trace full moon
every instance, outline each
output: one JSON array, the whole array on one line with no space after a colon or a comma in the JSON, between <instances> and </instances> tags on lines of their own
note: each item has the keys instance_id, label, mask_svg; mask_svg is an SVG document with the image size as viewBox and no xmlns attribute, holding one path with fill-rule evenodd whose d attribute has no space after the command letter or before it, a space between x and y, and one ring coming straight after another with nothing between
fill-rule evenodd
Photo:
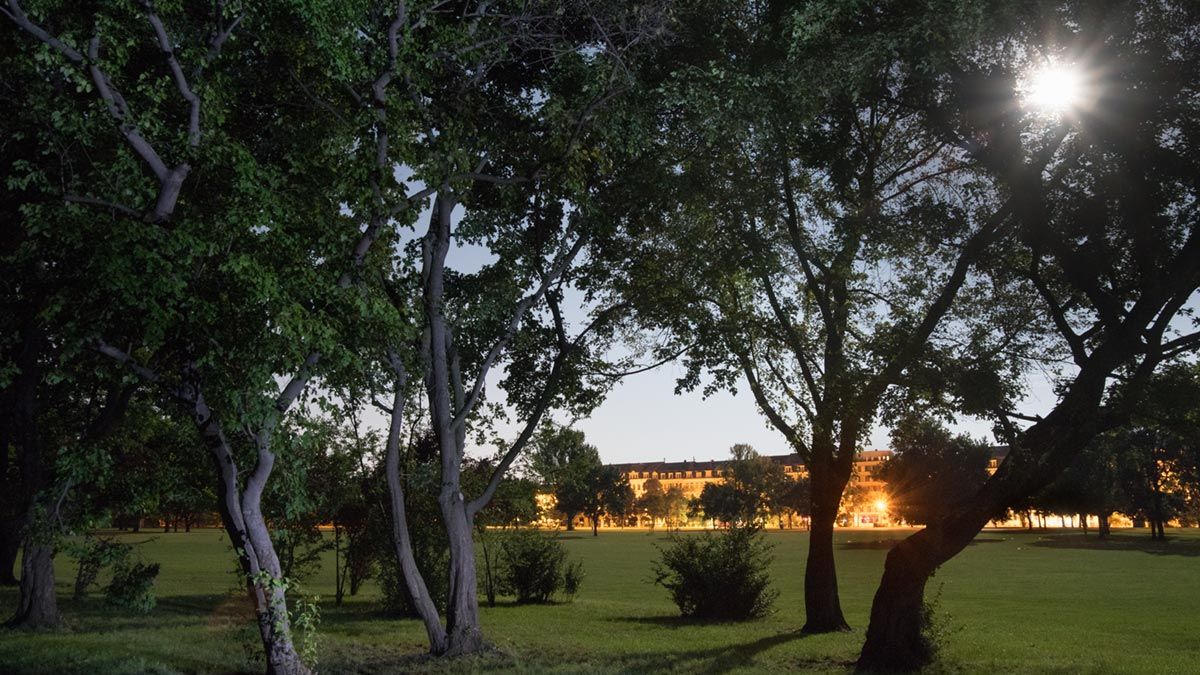
<instances>
[{"instance_id":1,"label":"full moon","mask_svg":"<svg viewBox=\"0 0 1200 675\"><path fill-rule=\"evenodd\" d=\"M1080 102L1082 95L1082 77L1077 69L1062 64L1048 63L1029 73L1023 88L1024 102L1027 107L1048 113L1061 113L1073 108Z\"/></svg>"}]
</instances>

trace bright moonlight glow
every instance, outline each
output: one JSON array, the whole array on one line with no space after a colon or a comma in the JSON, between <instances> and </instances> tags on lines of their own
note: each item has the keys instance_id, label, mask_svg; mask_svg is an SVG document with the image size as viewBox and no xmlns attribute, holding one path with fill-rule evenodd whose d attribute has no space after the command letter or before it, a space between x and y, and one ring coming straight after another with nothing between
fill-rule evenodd
<instances>
[{"instance_id":1,"label":"bright moonlight glow","mask_svg":"<svg viewBox=\"0 0 1200 675\"><path fill-rule=\"evenodd\" d=\"M1082 99L1083 87L1081 74L1077 69L1063 64L1047 63L1029 74L1023 88L1024 102L1027 107L1048 113L1062 113L1076 107Z\"/></svg>"}]
</instances>

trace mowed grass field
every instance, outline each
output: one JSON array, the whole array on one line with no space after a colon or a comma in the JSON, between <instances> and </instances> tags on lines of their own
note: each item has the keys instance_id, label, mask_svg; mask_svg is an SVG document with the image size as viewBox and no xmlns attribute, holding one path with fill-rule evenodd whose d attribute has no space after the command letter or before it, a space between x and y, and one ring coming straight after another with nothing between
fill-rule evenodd
<instances>
[{"instance_id":1,"label":"mowed grass field","mask_svg":"<svg viewBox=\"0 0 1200 675\"><path fill-rule=\"evenodd\" d=\"M797 630L803 622L803 574L807 535L802 532L768 532L775 556L772 573L779 595L773 615L746 623L700 624L681 621L665 590L650 583L651 563L667 536L642 532L563 533L571 554L584 562L587 578L573 602L546 606L503 605L482 610L485 633L499 651L491 656L444 662L425 659L423 630L417 621L387 618L378 611L379 590L372 584L341 607L334 607L332 557L305 588L322 597L318 670L322 672L502 672L605 673L844 672L850 669L863 639L871 598L881 573L887 542L907 535L902 530L840 531L835 535L843 605L853 633L804 637ZM1151 545L1145 531L1118 531L1109 543L1053 530L1044 532L985 531L972 546L941 569L930 585L946 628L942 661L932 671L953 673L1200 673L1200 530L1172 530L1166 544ZM193 673L259 672L258 645L244 597L235 590L232 556L221 531L209 530L190 533L122 535L125 541L153 540L137 548L142 559L161 563L157 608L144 617L105 608L98 592L80 605L69 601L74 561L59 557L60 604L69 628L57 633L0 632L0 671L7 673ZM15 605L16 590L4 588L0 595L4 613Z\"/></svg>"}]
</instances>

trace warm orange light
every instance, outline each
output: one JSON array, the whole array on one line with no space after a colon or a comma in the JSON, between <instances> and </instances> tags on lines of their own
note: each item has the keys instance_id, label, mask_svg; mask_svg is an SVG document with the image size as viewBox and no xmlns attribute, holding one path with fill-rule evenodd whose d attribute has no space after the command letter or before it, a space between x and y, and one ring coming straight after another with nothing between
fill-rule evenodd
<instances>
[{"instance_id":1,"label":"warm orange light","mask_svg":"<svg viewBox=\"0 0 1200 675\"><path fill-rule=\"evenodd\" d=\"M882 513L887 511L887 507L888 505L886 500L880 499L874 502L875 511Z\"/></svg>"}]
</instances>

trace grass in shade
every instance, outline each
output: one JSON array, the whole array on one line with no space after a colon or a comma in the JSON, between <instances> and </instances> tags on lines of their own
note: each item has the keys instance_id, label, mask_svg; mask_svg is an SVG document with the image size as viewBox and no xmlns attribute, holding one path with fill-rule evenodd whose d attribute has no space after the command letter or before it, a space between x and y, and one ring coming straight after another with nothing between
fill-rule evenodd
<instances>
[{"instance_id":1,"label":"grass in shade","mask_svg":"<svg viewBox=\"0 0 1200 675\"><path fill-rule=\"evenodd\" d=\"M498 650L489 656L443 662L424 658L423 630L416 621L387 618L378 611L379 590L372 584L341 607L334 607L332 557L306 585L307 592L321 595L320 672L501 672L605 673L838 672L849 670L862 642L871 600L890 541L907 535L901 530L837 531L837 565L844 608L853 632L802 637L805 532L769 532L774 551L773 577L780 595L773 615L745 623L706 624L681 621L664 590L650 584L650 564L666 535L642 532L563 533L571 554L584 562L587 578L574 602L545 606L502 605L483 609L484 632ZM942 568L928 587L944 626L942 658L934 673L1196 673L1200 666L1200 530L1174 530L1165 544L1152 544L1145 531L1119 531L1108 543L1073 532L985 531L972 546ZM162 563L157 608L144 617L108 609L97 593L80 604L69 601L74 562L63 556L57 562L61 606L68 628L54 633L0 632L0 673L194 673L261 672L257 640L244 596L237 594L232 554L221 531L211 530L190 533L121 535L124 541L152 540L136 548L141 559ZM0 589L4 612L15 606L15 589Z\"/></svg>"}]
</instances>

